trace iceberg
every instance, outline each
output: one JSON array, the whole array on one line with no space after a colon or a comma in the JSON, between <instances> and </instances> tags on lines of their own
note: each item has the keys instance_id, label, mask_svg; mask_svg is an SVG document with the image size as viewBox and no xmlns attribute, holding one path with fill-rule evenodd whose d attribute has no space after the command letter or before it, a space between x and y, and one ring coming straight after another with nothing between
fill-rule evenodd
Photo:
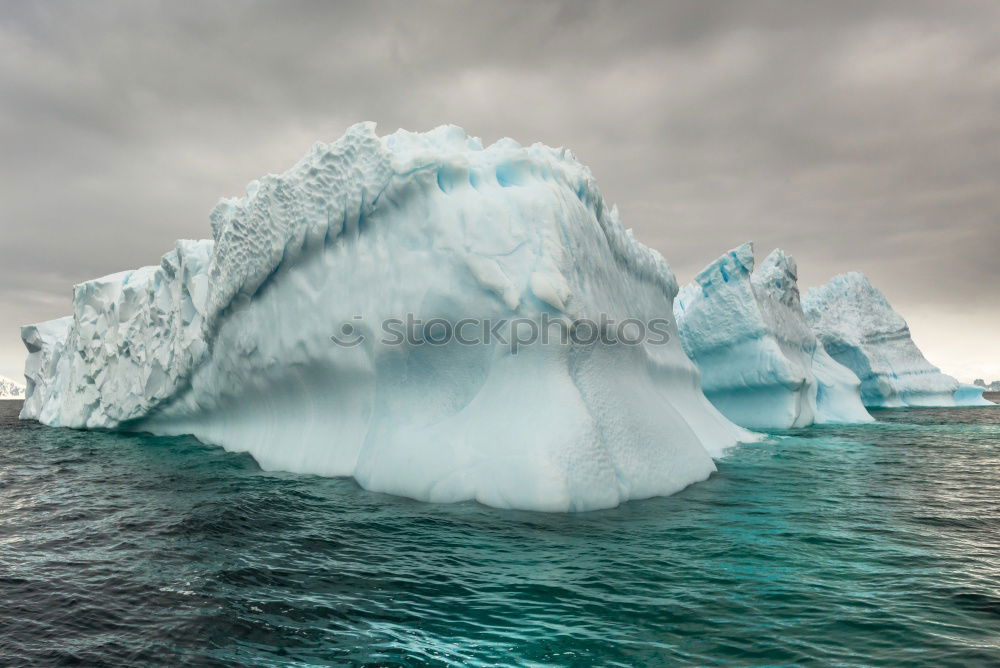
<instances>
[{"instance_id":1,"label":"iceberg","mask_svg":"<svg viewBox=\"0 0 1000 668\"><path fill-rule=\"evenodd\" d=\"M23 399L25 392L25 386L14 380L4 376L0 376L0 400Z\"/></svg>"},{"instance_id":2,"label":"iceberg","mask_svg":"<svg viewBox=\"0 0 1000 668\"><path fill-rule=\"evenodd\" d=\"M731 420L752 429L787 429L819 423L856 423L873 421L861 403L859 378L828 355L808 325L801 308L795 260L777 248L755 269L754 246L748 242L718 258L695 277L694 282L684 287L675 301L674 312L684 350L701 371L703 391L712 403Z\"/></svg>"},{"instance_id":3,"label":"iceberg","mask_svg":"<svg viewBox=\"0 0 1000 668\"><path fill-rule=\"evenodd\" d=\"M995 403L986 399L983 395L987 389L973 384L960 383L959 387L954 394L954 398L956 405L963 406L972 406L995 405Z\"/></svg>"},{"instance_id":4,"label":"iceberg","mask_svg":"<svg viewBox=\"0 0 1000 668\"><path fill-rule=\"evenodd\" d=\"M487 336L475 341L386 338L386 324L412 319L447 327L458 322L536 322L545 316L568 327L605 318L646 322L670 314L678 286L663 256L637 242L604 201L590 172L567 150L502 140L487 147L452 125L421 134L401 131L379 138L371 122L353 126L338 142L317 145L289 171L251 182L244 196L221 201L211 214L212 241L180 241L158 264L76 285L71 317L23 328L29 385L22 417L57 426L188 434L233 451L248 451L264 469L354 478L366 489L437 502L475 500L495 507L553 511L604 509L632 499L671 494L712 474L715 456L752 435L729 421L703 397L697 370L684 354L670 318L664 339L630 344L571 340L515 347Z\"/></svg>"},{"instance_id":5,"label":"iceberg","mask_svg":"<svg viewBox=\"0 0 1000 668\"><path fill-rule=\"evenodd\" d=\"M861 380L861 396L866 406L884 408L913 406L936 407L964 405L994 405L982 397L982 389L963 385L928 362L912 339L906 322L891 306L883 294L872 285L867 277L857 271L836 276L824 285L808 290L802 303L807 320L832 357L855 373Z\"/></svg>"}]
</instances>

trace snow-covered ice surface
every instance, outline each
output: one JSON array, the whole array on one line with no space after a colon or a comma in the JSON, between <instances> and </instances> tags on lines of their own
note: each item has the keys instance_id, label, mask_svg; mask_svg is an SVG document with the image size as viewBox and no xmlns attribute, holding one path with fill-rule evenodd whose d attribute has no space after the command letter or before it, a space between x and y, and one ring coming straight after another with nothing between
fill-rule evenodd
<instances>
[{"instance_id":1,"label":"snow-covered ice surface","mask_svg":"<svg viewBox=\"0 0 1000 668\"><path fill-rule=\"evenodd\" d=\"M22 384L10 378L4 376L0 376L0 399L23 399L25 395L25 386Z\"/></svg>"},{"instance_id":2,"label":"snow-covered ice surface","mask_svg":"<svg viewBox=\"0 0 1000 668\"><path fill-rule=\"evenodd\" d=\"M743 426L759 429L785 429L819 423L845 423L873 421L860 400L858 377L828 356L806 322L800 305L796 264L792 258L777 248L755 269L753 244L746 243L718 258L695 277L695 281L682 289L673 307L685 351L700 369L705 395L730 419Z\"/></svg>"},{"instance_id":3,"label":"snow-covered ice surface","mask_svg":"<svg viewBox=\"0 0 1000 668\"><path fill-rule=\"evenodd\" d=\"M608 209L589 171L566 150L502 140L486 148L453 125L418 134L401 131L379 138L372 124L358 124L334 144L319 144L288 172L252 182L244 197L222 201L211 215L214 241L182 241L155 266L117 274L75 286L73 316L24 328L29 386L22 417L69 427L144 430L160 434L188 433L231 450L250 452L264 469L353 477L367 489L444 502L474 499L492 506L555 511L607 508L629 499L670 494L711 474L714 456L751 434L727 421L700 392L698 372L674 337L663 345L528 345L516 353L497 341L475 345L389 345L378 328L388 318L498 319L514 317L653 319L670 313L677 285L665 261L621 227L616 209ZM366 339L350 348L330 341L346 322Z\"/></svg>"},{"instance_id":4,"label":"snow-covered ice surface","mask_svg":"<svg viewBox=\"0 0 1000 668\"><path fill-rule=\"evenodd\" d=\"M894 310L881 292L861 273L851 272L836 276L824 285L808 290L802 302L806 318L832 357L855 373L861 380L862 398L866 406L873 407L993 405L982 397L982 389L963 385L928 362L912 340L905 320Z\"/></svg>"}]
</instances>

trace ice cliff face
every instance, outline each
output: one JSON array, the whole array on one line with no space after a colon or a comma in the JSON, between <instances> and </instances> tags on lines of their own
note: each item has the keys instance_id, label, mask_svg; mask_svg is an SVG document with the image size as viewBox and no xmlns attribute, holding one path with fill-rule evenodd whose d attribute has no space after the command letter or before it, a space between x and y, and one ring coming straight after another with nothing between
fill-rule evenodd
<instances>
[{"instance_id":1,"label":"ice cliff face","mask_svg":"<svg viewBox=\"0 0 1000 668\"><path fill-rule=\"evenodd\" d=\"M0 399L23 399L25 395L25 387L18 382L4 376L0 376Z\"/></svg>"},{"instance_id":2,"label":"ice cliff face","mask_svg":"<svg viewBox=\"0 0 1000 668\"><path fill-rule=\"evenodd\" d=\"M861 380L862 399L867 407L984 405L991 403L982 398L982 391L972 392L928 362L912 340L906 322L890 305L882 293L875 288L863 274L852 272L834 277L827 284L809 290L803 302L806 318L832 357L855 373Z\"/></svg>"},{"instance_id":3,"label":"ice cliff face","mask_svg":"<svg viewBox=\"0 0 1000 668\"><path fill-rule=\"evenodd\" d=\"M206 350L205 329L209 283L208 269L213 242L209 241L178 241L174 250L164 256L160 265L115 274L76 285L73 296L74 316L22 328L22 337L29 352L25 374L28 381L28 396L21 417L35 418L49 425L85 428L113 428L146 415L155 406L176 395L193 366L201 360Z\"/></svg>"},{"instance_id":4,"label":"ice cliff face","mask_svg":"<svg viewBox=\"0 0 1000 668\"><path fill-rule=\"evenodd\" d=\"M704 393L728 418L743 426L760 429L802 427L818 422L865 422L873 420L860 402L859 381L850 371L831 359L806 323L800 303L795 261L779 249L774 251L755 269L753 246L749 242L725 254L698 274L692 284L684 287L673 307L685 351L701 370Z\"/></svg>"},{"instance_id":5,"label":"ice cliff face","mask_svg":"<svg viewBox=\"0 0 1000 668\"><path fill-rule=\"evenodd\" d=\"M69 372L72 356L66 350L73 324L73 316L21 327L21 335L28 352L25 365L26 388L24 405L20 414L22 418L29 417L37 419L45 424L58 425L62 398L69 381Z\"/></svg>"},{"instance_id":6,"label":"ice cliff face","mask_svg":"<svg viewBox=\"0 0 1000 668\"><path fill-rule=\"evenodd\" d=\"M319 144L288 172L251 183L244 197L221 202L211 215L214 241L180 242L159 265L76 285L73 316L23 328L30 391L21 416L53 425L193 434L205 442L252 454L264 469L355 477L365 488L433 501L477 500L493 506L545 510L581 510L610 507L630 499L673 493L713 472L712 456L749 435L725 419L701 394L697 372L674 337L665 344L615 345L573 343L523 346L516 353L499 341L420 343L387 341L380 329L390 319L494 322L515 317L536 320L544 314L566 323L584 318L647 321L670 313L677 286L662 256L636 242L606 205L589 171L564 150L503 140L486 148L456 127L444 126L423 135L401 131L380 139L372 124L360 124L332 144ZM330 336L348 330L358 345L336 345Z\"/></svg>"}]
</instances>

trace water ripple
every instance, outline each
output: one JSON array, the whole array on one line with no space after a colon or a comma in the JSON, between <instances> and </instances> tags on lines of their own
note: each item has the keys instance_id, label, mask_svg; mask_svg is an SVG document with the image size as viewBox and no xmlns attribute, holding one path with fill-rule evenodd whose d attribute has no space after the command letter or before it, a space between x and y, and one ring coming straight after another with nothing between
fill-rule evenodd
<instances>
[{"instance_id":1,"label":"water ripple","mask_svg":"<svg viewBox=\"0 0 1000 668\"><path fill-rule=\"evenodd\" d=\"M363 491L350 481L262 472L248 456L223 452L188 439L55 430L16 420L18 402L0 402L0 664L79 663L90 665L660 665L677 663L707 665L964 665L1000 662L1000 409L882 411L874 425L789 431L734 452L710 479L670 498L630 503L614 510L575 515L553 515L493 510L473 504L435 506Z\"/></svg>"}]
</instances>

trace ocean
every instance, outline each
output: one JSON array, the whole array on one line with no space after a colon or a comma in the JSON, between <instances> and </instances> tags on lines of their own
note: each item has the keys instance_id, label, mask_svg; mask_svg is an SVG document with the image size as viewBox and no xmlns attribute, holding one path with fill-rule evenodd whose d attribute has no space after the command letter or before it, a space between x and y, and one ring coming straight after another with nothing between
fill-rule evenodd
<instances>
[{"instance_id":1,"label":"ocean","mask_svg":"<svg viewBox=\"0 0 1000 668\"><path fill-rule=\"evenodd\" d=\"M1000 408L878 410L875 425L795 429L734 450L711 478L671 497L631 502L613 510L579 514L548 514L494 510L476 504L434 505L363 491L351 480L265 472L248 456L178 438L52 429L16 419L21 402L0 402L0 664L165 665L791 665L997 665L1000 661Z\"/></svg>"}]
</instances>

